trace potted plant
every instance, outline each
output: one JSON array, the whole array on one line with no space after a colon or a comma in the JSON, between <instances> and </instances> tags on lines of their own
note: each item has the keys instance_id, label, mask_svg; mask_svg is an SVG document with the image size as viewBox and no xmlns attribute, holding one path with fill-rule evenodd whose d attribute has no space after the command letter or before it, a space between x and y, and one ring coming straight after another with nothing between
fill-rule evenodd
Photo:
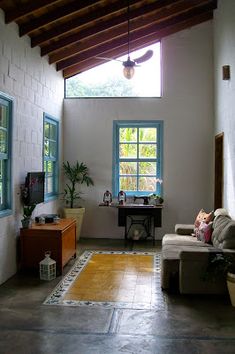
<instances>
[{"instance_id":1,"label":"potted plant","mask_svg":"<svg viewBox=\"0 0 235 354\"><path fill-rule=\"evenodd\" d=\"M150 200L152 200L154 205L161 205L164 201L164 199L159 195L155 194L151 194L150 196Z\"/></svg>"},{"instance_id":2,"label":"potted plant","mask_svg":"<svg viewBox=\"0 0 235 354\"><path fill-rule=\"evenodd\" d=\"M78 202L82 199L81 195L82 193L80 190L81 185L84 184L87 186L95 185L92 179L89 175L89 170L87 166L83 162L79 163L78 161L71 165L68 161L63 163L63 169L67 182L65 185L63 197L67 206L64 210L65 217L67 218L71 217L76 219L77 225L77 240L79 239L80 235L83 218L85 212L85 208L80 206Z\"/></svg>"},{"instance_id":3,"label":"potted plant","mask_svg":"<svg viewBox=\"0 0 235 354\"><path fill-rule=\"evenodd\" d=\"M23 208L23 219L21 220L22 226L22 228L29 228L31 224L32 220L31 221L32 214L36 206L36 204L32 204L34 205L24 205Z\"/></svg>"},{"instance_id":4,"label":"potted plant","mask_svg":"<svg viewBox=\"0 0 235 354\"><path fill-rule=\"evenodd\" d=\"M213 254L212 254L209 261L204 279L208 280L215 281L217 277L222 275L226 278L227 282L227 286L232 306L235 306L235 252L234 254L222 252L217 252Z\"/></svg>"}]
</instances>

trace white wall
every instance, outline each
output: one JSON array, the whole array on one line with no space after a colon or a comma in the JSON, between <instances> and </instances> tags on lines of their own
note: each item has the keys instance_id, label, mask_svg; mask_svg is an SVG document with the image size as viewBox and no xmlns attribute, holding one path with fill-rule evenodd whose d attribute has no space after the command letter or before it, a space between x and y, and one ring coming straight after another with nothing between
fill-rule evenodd
<instances>
[{"instance_id":1,"label":"white wall","mask_svg":"<svg viewBox=\"0 0 235 354\"><path fill-rule=\"evenodd\" d=\"M167 232L173 232L175 222L193 222L198 210L203 207L208 211L212 209L213 119L213 92L212 23L208 22L168 37L162 41L163 83L164 93L162 99L66 99L64 105L64 118L65 160L73 161L77 160L85 162L90 169L95 182L95 187L86 189L84 197L87 210L82 231L82 237L102 237L119 238L123 237L123 228L117 227L117 210L113 208L102 208L97 206L102 200L104 191L112 187L112 134L113 120L164 120L164 196L163 227L157 231L157 239Z\"/></svg>"},{"instance_id":2,"label":"white wall","mask_svg":"<svg viewBox=\"0 0 235 354\"><path fill-rule=\"evenodd\" d=\"M4 25L4 13L0 10L0 92L6 93L12 97L14 101L13 124L13 141L12 162L13 182L13 213L11 216L0 218L0 284L16 272L16 254L19 229L21 226L22 206L20 202L20 184L24 183L25 176L28 171L38 171L42 170L42 152L43 130L43 111L61 120L62 119L63 97L63 79L61 73L57 73L54 67L48 65L47 59L41 59L39 48L31 49L29 37L19 38L17 24ZM45 204L40 204L35 211L37 214L43 212L56 212L58 207L58 201Z\"/></svg>"},{"instance_id":3,"label":"white wall","mask_svg":"<svg viewBox=\"0 0 235 354\"><path fill-rule=\"evenodd\" d=\"M223 201L224 207L228 209L232 217L235 218L235 138L234 134L235 130L235 0L223 0L218 2L218 8L215 12L214 27L214 38L215 48L214 52L215 62L215 135L224 131L224 194ZM227 81L222 80L222 65L230 65L231 80Z\"/></svg>"}]
</instances>

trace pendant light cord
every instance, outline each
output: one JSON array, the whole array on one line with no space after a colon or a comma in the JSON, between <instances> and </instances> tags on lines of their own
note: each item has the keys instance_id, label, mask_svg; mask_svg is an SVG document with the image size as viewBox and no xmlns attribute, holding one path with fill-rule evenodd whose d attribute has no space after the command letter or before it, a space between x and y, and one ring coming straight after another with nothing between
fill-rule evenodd
<instances>
[{"instance_id":1,"label":"pendant light cord","mask_svg":"<svg viewBox=\"0 0 235 354\"><path fill-rule=\"evenodd\" d=\"M128 1L127 11L128 25L128 59L130 55L130 18L129 13L130 15L130 9L129 0Z\"/></svg>"}]
</instances>

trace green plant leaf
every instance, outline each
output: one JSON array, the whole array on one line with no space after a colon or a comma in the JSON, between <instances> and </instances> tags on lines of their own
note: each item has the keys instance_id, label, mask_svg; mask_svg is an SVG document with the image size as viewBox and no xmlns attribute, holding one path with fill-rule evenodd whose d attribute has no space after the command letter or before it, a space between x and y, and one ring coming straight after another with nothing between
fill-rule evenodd
<instances>
[{"instance_id":1,"label":"green plant leaf","mask_svg":"<svg viewBox=\"0 0 235 354\"><path fill-rule=\"evenodd\" d=\"M82 192L79 189L82 184L86 184L88 186L94 185L93 179L89 176L89 170L88 168L83 162L79 163L78 161L72 165L67 161L63 163L63 169L65 176L68 181L65 185L64 194L63 193L63 198L65 201L67 205L68 203L72 209L74 206L75 201L82 199L81 196Z\"/></svg>"}]
</instances>

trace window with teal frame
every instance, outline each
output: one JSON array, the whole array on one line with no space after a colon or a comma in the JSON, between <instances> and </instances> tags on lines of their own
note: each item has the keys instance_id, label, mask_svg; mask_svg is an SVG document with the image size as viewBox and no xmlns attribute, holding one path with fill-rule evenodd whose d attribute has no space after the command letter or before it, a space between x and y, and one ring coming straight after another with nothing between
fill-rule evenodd
<instances>
[{"instance_id":1,"label":"window with teal frame","mask_svg":"<svg viewBox=\"0 0 235 354\"><path fill-rule=\"evenodd\" d=\"M156 194L162 197L162 181L163 157L162 159L163 151L163 121L114 121L113 128L113 144L114 148L113 155L113 192L116 197L119 191L121 190L125 191L127 196Z\"/></svg>"},{"instance_id":2,"label":"window with teal frame","mask_svg":"<svg viewBox=\"0 0 235 354\"><path fill-rule=\"evenodd\" d=\"M59 126L59 122L54 118L44 113L44 147L43 156L44 164L43 168L45 173L45 201L52 199L56 199L58 196L59 174L58 171L58 141L59 131L58 133Z\"/></svg>"},{"instance_id":3,"label":"window with teal frame","mask_svg":"<svg viewBox=\"0 0 235 354\"><path fill-rule=\"evenodd\" d=\"M0 217L2 217L11 214L11 203L12 205L11 196L11 160L12 126L12 112L13 100L9 97L1 93L0 94Z\"/></svg>"}]
</instances>

